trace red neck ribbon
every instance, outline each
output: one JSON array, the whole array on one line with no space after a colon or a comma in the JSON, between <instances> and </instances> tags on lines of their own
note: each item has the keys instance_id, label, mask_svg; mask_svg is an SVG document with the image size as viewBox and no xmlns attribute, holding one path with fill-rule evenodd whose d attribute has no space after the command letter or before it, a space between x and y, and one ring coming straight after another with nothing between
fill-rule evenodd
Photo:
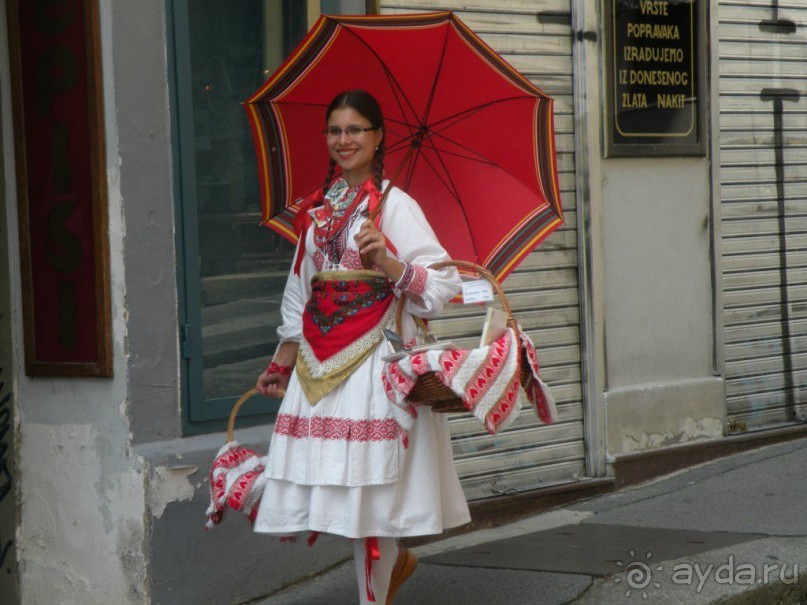
<instances>
[{"instance_id":1,"label":"red neck ribbon","mask_svg":"<svg viewBox=\"0 0 807 605\"><path fill-rule=\"evenodd\" d=\"M299 275L301 263L305 255L306 241L307 232L312 223L312 219L309 210L322 204L324 200L322 189L318 188L315 192L302 200L298 205L297 213L293 222L294 230L298 237L298 247L297 254L294 265L294 274Z\"/></svg>"},{"instance_id":2,"label":"red neck ribbon","mask_svg":"<svg viewBox=\"0 0 807 605\"><path fill-rule=\"evenodd\" d=\"M381 203L382 195L376 187L372 179L368 179L361 187L367 192L369 216L373 217L375 226L384 236L387 248L397 256L397 249L389 239L383 232L380 227L381 221L381 213L379 207ZM391 182L387 187L392 187Z\"/></svg>"}]
</instances>

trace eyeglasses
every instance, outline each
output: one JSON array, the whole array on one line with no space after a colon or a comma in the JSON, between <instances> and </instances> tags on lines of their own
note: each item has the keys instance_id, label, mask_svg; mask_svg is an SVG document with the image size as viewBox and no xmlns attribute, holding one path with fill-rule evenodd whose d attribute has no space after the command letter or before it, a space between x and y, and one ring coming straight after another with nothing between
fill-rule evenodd
<instances>
[{"instance_id":1,"label":"eyeglasses","mask_svg":"<svg viewBox=\"0 0 807 605\"><path fill-rule=\"evenodd\" d=\"M363 133L380 129L377 127L366 127L350 126L344 129L333 127L323 130L323 134L328 138L335 139L340 138L343 133L347 135L351 139L356 139L363 135Z\"/></svg>"}]
</instances>

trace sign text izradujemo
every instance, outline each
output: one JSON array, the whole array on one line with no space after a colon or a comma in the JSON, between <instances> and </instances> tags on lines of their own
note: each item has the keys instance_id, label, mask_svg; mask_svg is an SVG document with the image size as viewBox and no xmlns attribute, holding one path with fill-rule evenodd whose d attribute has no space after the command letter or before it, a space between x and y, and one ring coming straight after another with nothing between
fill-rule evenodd
<instances>
[{"instance_id":1,"label":"sign text izradujemo","mask_svg":"<svg viewBox=\"0 0 807 605\"><path fill-rule=\"evenodd\" d=\"M615 142L640 143L674 143L670 138L681 138L688 142L695 142L697 137L695 105L697 101L696 88L696 19L695 0L613 0L612 26L613 30L613 99Z\"/></svg>"}]
</instances>

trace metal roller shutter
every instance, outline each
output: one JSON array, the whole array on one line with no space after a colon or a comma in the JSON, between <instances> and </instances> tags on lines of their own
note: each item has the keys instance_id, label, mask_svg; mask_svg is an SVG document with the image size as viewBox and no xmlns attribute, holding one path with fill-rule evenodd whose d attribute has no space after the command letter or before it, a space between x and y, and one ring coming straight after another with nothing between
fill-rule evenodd
<instances>
[{"instance_id":1,"label":"metal roller shutter","mask_svg":"<svg viewBox=\"0 0 807 605\"><path fill-rule=\"evenodd\" d=\"M467 498L474 500L577 480L585 475L585 458L580 350L577 235L574 163L574 139L571 26L562 16L570 12L569 0L486 2L481 0L471 5L465 2L382 2L382 13L422 12L436 10L452 10L487 43L540 88L555 99L556 140L565 224L540 245L505 282L504 289L518 321L536 343L544 381L550 385L558 404L560 421L552 426L541 425L534 413L524 409L514 424L495 436L488 435L477 420L465 414L453 415L450 420L455 460ZM478 343L484 313L476 309L456 306L432 325L439 338L449 338L461 345L472 347ZM539 11L549 11L556 16L542 23L536 17Z\"/></svg>"},{"instance_id":2,"label":"metal roller shutter","mask_svg":"<svg viewBox=\"0 0 807 605\"><path fill-rule=\"evenodd\" d=\"M724 336L729 432L769 427L804 419L807 372L807 172L807 93L804 64L807 59L807 6L802 2L745 1L719 2L721 239Z\"/></svg>"}]
</instances>

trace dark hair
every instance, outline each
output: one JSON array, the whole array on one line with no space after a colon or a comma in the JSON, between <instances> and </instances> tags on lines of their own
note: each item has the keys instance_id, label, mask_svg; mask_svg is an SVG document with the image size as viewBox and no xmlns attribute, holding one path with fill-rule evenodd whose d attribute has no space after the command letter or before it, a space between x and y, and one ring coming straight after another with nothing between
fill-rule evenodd
<instances>
[{"instance_id":1,"label":"dark hair","mask_svg":"<svg viewBox=\"0 0 807 605\"><path fill-rule=\"evenodd\" d=\"M347 108L352 109L368 120L372 127L382 129L382 138L375 152L373 162L374 182L377 189L381 190L384 166L385 143L383 114L380 106L376 99L367 91L360 89L345 90L336 96L329 105L325 117L326 125L333 111ZM325 180L323 187L323 196L327 193L329 186L334 174L336 165L334 160L330 158L328 175Z\"/></svg>"}]
</instances>

